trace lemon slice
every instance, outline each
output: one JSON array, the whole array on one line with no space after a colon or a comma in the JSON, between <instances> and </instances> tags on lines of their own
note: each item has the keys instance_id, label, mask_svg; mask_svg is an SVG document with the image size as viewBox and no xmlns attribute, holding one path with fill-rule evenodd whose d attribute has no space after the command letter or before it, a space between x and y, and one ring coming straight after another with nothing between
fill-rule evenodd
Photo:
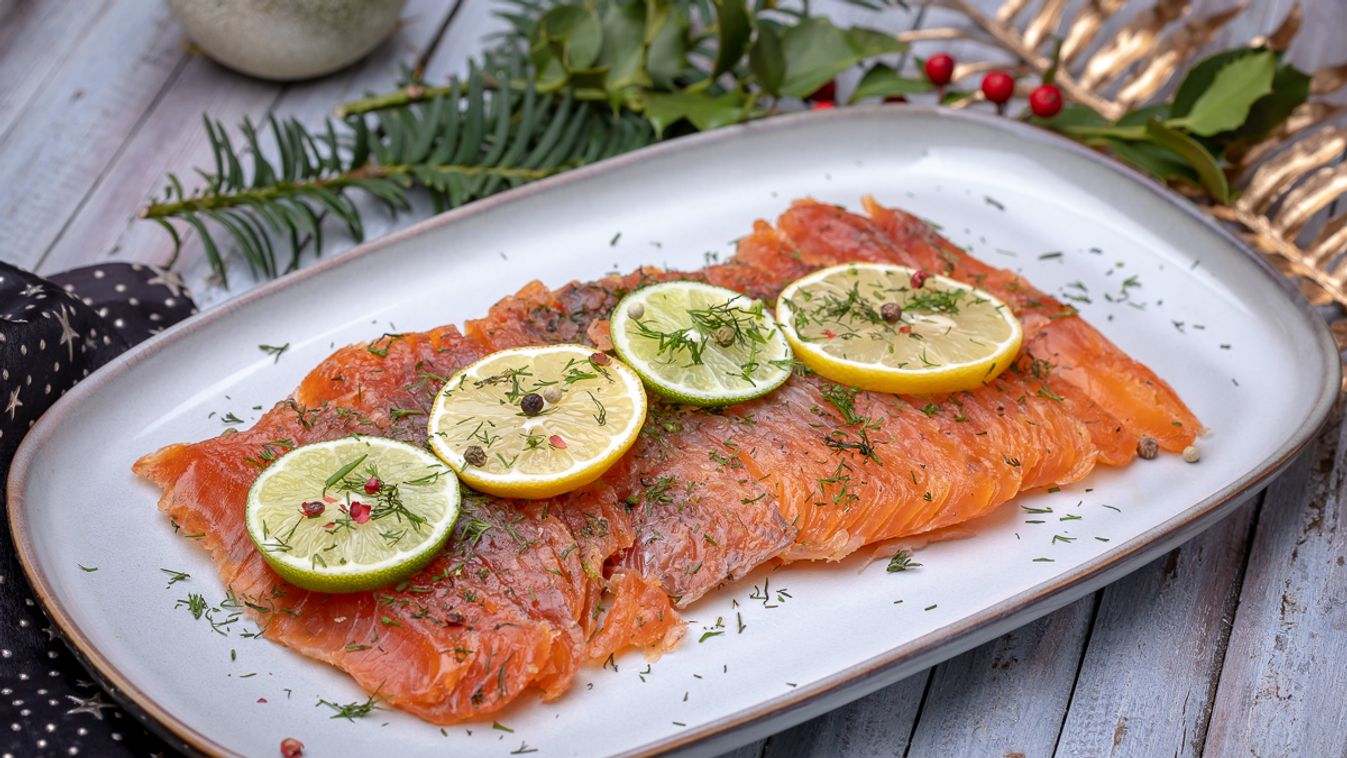
<instances>
[{"instance_id":1,"label":"lemon slice","mask_svg":"<svg viewBox=\"0 0 1347 758\"><path fill-rule=\"evenodd\" d=\"M428 421L430 448L473 488L502 497L545 498L575 489L598 479L636 440L646 415L646 399L639 376L619 361L582 345L558 345L509 349L492 354L456 373L438 394Z\"/></svg>"},{"instance_id":2,"label":"lemon slice","mask_svg":"<svg viewBox=\"0 0 1347 758\"><path fill-rule=\"evenodd\" d=\"M790 376L791 349L770 312L758 301L729 289L693 281L670 281L636 290L623 299L614 311L610 323L611 340L620 357L630 365L655 392L680 402L704 406L724 405L759 397L779 387Z\"/></svg>"},{"instance_id":3,"label":"lemon slice","mask_svg":"<svg viewBox=\"0 0 1347 758\"><path fill-rule=\"evenodd\" d=\"M394 583L426 565L446 542L457 518L460 502L459 484L452 472L426 450L387 438L354 436L297 447L283 455L259 475L248 492L245 523L250 537L268 564L287 581L310 590L333 593L363 591Z\"/></svg>"},{"instance_id":4,"label":"lemon slice","mask_svg":"<svg viewBox=\"0 0 1347 758\"><path fill-rule=\"evenodd\" d=\"M991 381L1010 365L1022 342L1022 328L1007 306L988 293L958 281L900 266L870 263L852 263L821 269L790 284L779 297L776 316L798 359L819 374L840 383L874 391L911 394L926 394L970 389Z\"/></svg>"}]
</instances>

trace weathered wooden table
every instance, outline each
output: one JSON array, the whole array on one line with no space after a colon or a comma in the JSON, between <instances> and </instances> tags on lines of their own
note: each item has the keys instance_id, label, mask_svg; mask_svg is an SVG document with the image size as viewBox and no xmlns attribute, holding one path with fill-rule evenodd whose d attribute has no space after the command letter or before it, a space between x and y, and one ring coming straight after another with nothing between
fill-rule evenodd
<instances>
[{"instance_id":1,"label":"weathered wooden table","mask_svg":"<svg viewBox=\"0 0 1347 758\"><path fill-rule=\"evenodd\" d=\"M850 705L736 752L734 757L866 755L1347 755L1347 712L1341 697L1347 672L1347 509L1343 501L1347 427L1334 422L1308 452L1261 496L1203 536L1090 597ZM399 33L360 65L318 81L280 86L235 75L192 53L163 3L152 0L0 0L0 258L46 273L106 259L164 263L171 249L161 229L134 220L135 212L170 170L182 174L209 159L199 116L204 112L229 124L275 112L314 122L346 98L390 86L399 63L420 60L432 82L461 71L496 22L488 0L410 0ZM1347 59L1343 0L1308 0L1309 22L1292 54L1305 67ZM949 21L949 16L914 4L876 14L838 5L836 14L894 31ZM238 293L212 284L199 245L189 240L178 266L204 308ZM1292 2L1261 0L1213 44L1232 44L1275 26ZM373 214L366 228L372 238L408 221ZM1194 3L1198 13L1229 3Z\"/></svg>"}]
</instances>

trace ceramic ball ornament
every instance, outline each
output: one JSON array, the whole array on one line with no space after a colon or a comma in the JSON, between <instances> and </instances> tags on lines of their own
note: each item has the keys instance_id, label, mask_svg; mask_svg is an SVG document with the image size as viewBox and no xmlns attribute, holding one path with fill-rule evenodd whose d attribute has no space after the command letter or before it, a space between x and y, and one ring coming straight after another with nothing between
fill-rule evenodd
<instances>
[{"instance_id":1,"label":"ceramic ball ornament","mask_svg":"<svg viewBox=\"0 0 1347 758\"><path fill-rule=\"evenodd\" d=\"M406 0L168 0L168 4L194 44L219 63L246 74L273 80L297 80L319 76L339 69L365 56L394 31Z\"/></svg>"}]
</instances>

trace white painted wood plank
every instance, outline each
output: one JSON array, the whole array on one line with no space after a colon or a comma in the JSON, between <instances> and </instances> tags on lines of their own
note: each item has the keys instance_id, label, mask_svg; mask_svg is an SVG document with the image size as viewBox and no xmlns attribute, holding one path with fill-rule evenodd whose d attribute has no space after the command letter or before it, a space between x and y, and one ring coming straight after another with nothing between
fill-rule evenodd
<instances>
[{"instance_id":1,"label":"white painted wood plank","mask_svg":"<svg viewBox=\"0 0 1347 758\"><path fill-rule=\"evenodd\" d=\"M1347 424L1323 434L1316 452L1301 459L1287 475L1271 486L1261 512L1206 739L1207 755L1275 755L1336 756L1347 754L1347 710L1342 707L1343 682L1347 680L1347 535L1347 492Z\"/></svg>"},{"instance_id":2,"label":"white painted wood plank","mask_svg":"<svg viewBox=\"0 0 1347 758\"><path fill-rule=\"evenodd\" d=\"M40 92L19 109L0 143L0 211L0 257L23 266L35 266L83 201L92 186L123 147L126 139L185 58L180 37L163 2L121 2L112 4L42 82ZM64 10L52 23L69 23L72 35L79 28L68 5L54 3ZM6 64L0 75L23 76L22 61ZM12 97L23 98L23 85L16 85ZM40 39L51 34L37 32Z\"/></svg>"},{"instance_id":3,"label":"white painted wood plank","mask_svg":"<svg viewBox=\"0 0 1347 758\"><path fill-rule=\"evenodd\" d=\"M894 758L906 754L912 730L929 677L929 671L920 673L815 719L770 737L763 753L763 758L832 758L839 755L848 758Z\"/></svg>"},{"instance_id":4,"label":"white painted wood plank","mask_svg":"<svg viewBox=\"0 0 1347 758\"><path fill-rule=\"evenodd\" d=\"M1057 755L1166 756L1199 756L1245 559L1250 525L1255 503L1246 504L1215 528L1104 590L1058 745Z\"/></svg>"},{"instance_id":5,"label":"white painted wood plank","mask_svg":"<svg viewBox=\"0 0 1347 758\"><path fill-rule=\"evenodd\" d=\"M1092 595L936 667L931 688L923 707L908 756L1002 755L1045 756L1053 753L1095 611L1096 595Z\"/></svg>"},{"instance_id":6,"label":"white painted wood plank","mask_svg":"<svg viewBox=\"0 0 1347 758\"><path fill-rule=\"evenodd\" d=\"M90 31L101 22L111 4L110 0L86 3L82 13L71 16L61 4L52 2L19 2L10 0L0 4L0 139L4 136L34 98L44 92L73 49L84 44Z\"/></svg>"},{"instance_id":7,"label":"white painted wood plank","mask_svg":"<svg viewBox=\"0 0 1347 758\"><path fill-rule=\"evenodd\" d=\"M191 185L193 166L211 167L208 142L199 121L203 111L233 127L247 114L257 122L275 108L282 115L293 115L308 124L317 124L342 100L362 94L365 90L389 86L396 78L397 64L414 60L434 38L451 7L438 0L414 0L403 14L409 20L393 37L357 66L326 78L284 87L235 74L205 59L194 57L140 126L40 264L40 271L57 271L93 260L113 259L161 264L171 258L171 241L159 226L134 218L144 201L161 190L164 176L173 170ZM219 301L254 284L241 260L231 260L232 292L223 290L212 279L200 242L188 234L178 263L186 281L203 305ZM324 234L331 254L352 244L334 227ZM370 213L371 232L377 234L382 211ZM222 250L232 250L224 233L219 236ZM292 101L311 111L290 110L286 104ZM279 245L288 257L286 242Z\"/></svg>"}]
</instances>

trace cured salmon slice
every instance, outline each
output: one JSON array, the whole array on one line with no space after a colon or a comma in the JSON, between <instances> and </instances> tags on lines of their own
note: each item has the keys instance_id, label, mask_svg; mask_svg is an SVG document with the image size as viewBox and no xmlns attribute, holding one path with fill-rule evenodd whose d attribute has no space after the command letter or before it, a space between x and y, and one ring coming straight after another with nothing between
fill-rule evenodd
<instances>
[{"instance_id":1,"label":"cured salmon slice","mask_svg":"<svg viewBox=\"0 0 1347 758\"><path fill-rule=\"evenodd\" d=\"M1075 387L1134 434L1154 437L1164 449L1178 451L1191 444L1204 427L1171 387L1146 366L1133 359L1075 313L1075 309L1038 290L1013 272L989 266L964 252L914 215L879 205L871 196L862 200L867 211L903 262L976 284L1009 303L1026 327L1034 325L1034 333L1025 350L1037 359L1052 363L1056 375ZM801 216L817 217L818 210L797 205Z\"/></svg>"},{"instance_id":2,"label":"cured salmon slice","mask_svg":"<svg viewBox=\"0 0 1347 758\"><path fill-rule=\"evenodd\" d=\"M137 461L135 471L164 490L159 506L187 533L197 534L235 598L254 615L266 636L345 671L379 699L440 724L482 718L533 690L550 699L566 691L580 666L627 648L668 649L686 630L675 609L771 560L840 560L865 545L951 534L958 525L987 513L1025 490L1080 480L1098 463L1121 466L1133 458L1139 434L1149 434L1171 449L1185 446L1202 427L1170 388L1065 307L1016 275L981 263L936 235L920 219L866 200L871 219L809 201L797 203L773 225L757 221L732 260L685 273L649 268L551 289L534 281L464 326L382 337L338 350L306 376L294 393L248 429L193 444L172 445ZM424 443L426 413L436 392L456 370L499 348L574 341L609 348L608 317L625 293L647 284L676 278L712 282L771 302L786 284L821 266L851 261L892 262L936 271L979 285L1009 302L1025 326L1026 348L1011 368L985 387L939 396L893 396L840 386L801 368L776 393L720 410L685 407L653 399L639 441L599 481L563 496L539 501L512 501L469 494L450 544L426 568L391 589L343 595L309 593L279 580L256 551L244 528L245 495L259 471L292 446L358 433Z\"/></svg>"},{"instance_id":3,"label":"cured salmon slice","mask_svg":"<svg viewBox=\"0 0 1347 758\"><path fill-rule=\"evenodd\" d=\"M634 447L600 480L625 504L635 537L632 546L617 562L660 585L677 606L686 606L722 582L738 578L789 549L797 531L783 516L774 493L746 473L733 442L743 423L743 417L668 403L652 396L645 428ZM773 295L782 284L759 269L737 263L712 266L694 273L646 269L627 275L612 275L593 283L572 283L552 291L535 281L491 308L487 318L467 322L466 331L496 349L581 339L599 347L608 347L607 318L622 296L639 286L674 279L713 280L723 286Z\"/></svg>"},{"instance_id":4,"label":"cured salmon slice","mask_svg":"<svg viewBox=\"0 0 1347 758\"><path fill-rule=\"evenodd\" d=\"M355 433L384 435L418 443L424 442L424 410L449 373L489 351L448 327L426 333L387 335L371 343L342 348L308 375L291 398L266 413L252 428L193 444L172 445L137 461L134 471L164 489L160 507L188 534L199 534L230 591L256 618L265 636L344 670L378 698L436 723L449 723L495 712L531 688L548 698L560 696L581 664L633 645L661 650L677 641L684 628L659 586L628 570L604 574L607 561L632 543L634 535L624 507L601 486L551 501L517 502L479 496L467 497L454 535L445 551L422 571L392 589L335 596L305 591L279 580L252 545L243 523L247 491L259 470L290 447Z\"/></svg>"}]
</instances>

